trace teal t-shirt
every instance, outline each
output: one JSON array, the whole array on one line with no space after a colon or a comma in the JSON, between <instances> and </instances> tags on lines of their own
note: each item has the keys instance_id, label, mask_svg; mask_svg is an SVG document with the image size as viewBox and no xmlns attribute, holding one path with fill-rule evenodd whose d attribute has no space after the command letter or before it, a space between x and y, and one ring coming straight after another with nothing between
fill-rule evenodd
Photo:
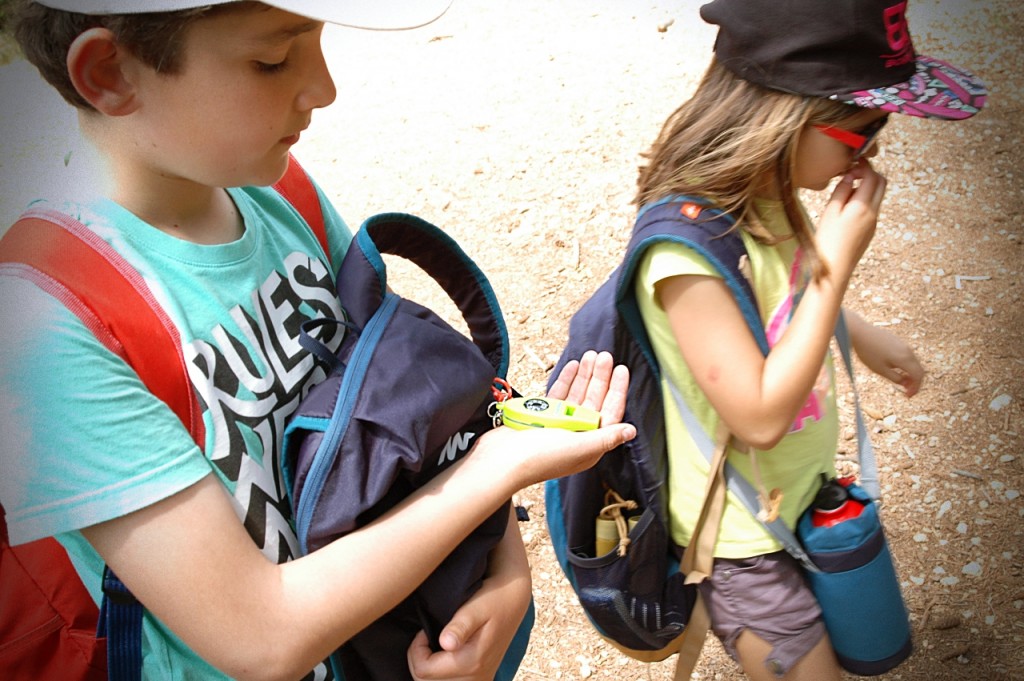
<instances>
[{"instance_id":1,"label":"teal t-shirt","mask_svg":"<svg viewBox=\"0 0 1024 681\"><path fill-rule=\"evenodd\" d=\"M203 246L174 238L148 225L111 200L59 207L123 257L142 275L180 339L189 378L203 409L206 442L200 449L172 411L148 391L132 369L96 337L80 318L37 284L0 267L0 380L4 392L0 420L5 445L0 448L0 487L12 544L55 535L65 547L98 604L103 561L81 535L80 529L135 511L181 491L213 472L231 494L238 516L268 559L281 563L299 555L278 463L284 424L300 399L324 373L298 344L299 325L309 318L340 315L331 263L339 264L352 238L349 229L320 194L331 250L329 261L312 232L274 189L249 187L228 190L246 225L242 237L232 243ZM144 679L224 679L147 612L143 634ZM330 676L322 666L316 678Z\"/></svg>"}]
</instances>

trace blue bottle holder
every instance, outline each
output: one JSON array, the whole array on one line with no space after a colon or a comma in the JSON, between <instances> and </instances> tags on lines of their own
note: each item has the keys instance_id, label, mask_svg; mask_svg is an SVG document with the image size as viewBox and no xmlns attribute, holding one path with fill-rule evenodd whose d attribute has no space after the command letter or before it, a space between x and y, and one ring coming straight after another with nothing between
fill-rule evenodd
<instances>
[{"instance_id":1,"label":"blue bottle holder","mask_svg":"<svg viewBox=\"0 0 1024 681\"><path fill-rule=\"evenodd\" d=\"M913 649L908 615L878 513L877 506L859 486L851 484L848 490L851 497L866 504L860 516L846 520L830 527L814 527L810 509L798 521L797 534L806 551L822 572L807 574L810 585L822 609L824 622L840 665L849 672L864 676L879 675L892 669L909 657Z\"/></svg>"}]
</instances>

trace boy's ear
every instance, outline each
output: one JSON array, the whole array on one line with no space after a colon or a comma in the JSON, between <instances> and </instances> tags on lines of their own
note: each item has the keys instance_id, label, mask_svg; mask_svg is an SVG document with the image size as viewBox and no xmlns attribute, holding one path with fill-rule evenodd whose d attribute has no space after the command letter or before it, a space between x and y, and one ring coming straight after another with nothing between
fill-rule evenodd
<instances>
[{"instance_id":1,"label":"boy's ear","mask_svg":"<svg viewBox=\"0 0 1024 681\"><path fill-rule=\"evenodd\" d=\"M126 51L116 40L112 32L108 29L96 27L86 30L73 41L67 54L67 68L72 84L81 96L102 114L113 116L127 115L137 108L136 94L132 81L126 77L125 66Z\"/></svg>"}]
</instances>

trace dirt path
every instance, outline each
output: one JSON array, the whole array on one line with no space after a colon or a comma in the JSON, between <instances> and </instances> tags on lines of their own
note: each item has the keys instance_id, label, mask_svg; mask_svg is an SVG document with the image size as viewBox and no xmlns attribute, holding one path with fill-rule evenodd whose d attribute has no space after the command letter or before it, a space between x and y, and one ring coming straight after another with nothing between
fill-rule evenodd
<instances>
[{"instance_id":1,"label":"dirt path","mask_svg":"<svg viewBox=\"0 0 1024 681\"><path fill-rule=\"evenodd\" d=\"M320 113L296 150L354 226L374 211L401 210L416 213L446 228L490 275L508 320L513 350L512 382L522 391L540 390L565 337L569 316L616 264L633 219L631 200L639 158L666 116L692 91L709 58L714 33L697 18L698 1L627 3L616 0L495 3L457 0L447 15L430 27L410 33L369 33L331 27L324 39L340 93L336 105ZM1022 113L1024 7L1016 0L912 0L909 19L918 49L974 70L991 86L990 105L981 115L960 125L902 117L886 131L878 164L891 181L882 221L847 300L872 321L890 326L910 340L929 371L925 390L910 402L862 370L858 378L881 468L887 529L911 613L917 652L907 663L881 678L895 680L1024 679L1023 489L1024 361L1022 305ZM538 618L520 681L551 679L670 679L671 663L643 665L618 654L593 633L554 559L545 525L540 486L519 495L532 514L524 529L534 573ZM49 172L86 153L67 137L68 112L9 87L11 68L0 70L0 92L22 94L0 97L0 215L6 224L34 173ZM743 677L710 638L697 673L700 679L733 680ZM421 279L394 280L400 290L414 291ZM34 119L28 136L18 126L42 110L50 116ZM852 430L846 428L842 455L853 454Z\"/></svg>"}]
</instances>

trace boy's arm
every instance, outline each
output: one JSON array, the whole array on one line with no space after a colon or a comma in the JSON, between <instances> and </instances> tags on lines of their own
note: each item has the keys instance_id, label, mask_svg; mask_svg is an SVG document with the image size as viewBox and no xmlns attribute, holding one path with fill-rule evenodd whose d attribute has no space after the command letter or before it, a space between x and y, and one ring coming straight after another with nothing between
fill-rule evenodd
<instances>
[{"instance_id":1,"label":"boy's arm","mask_svg":"<svg viewBox=\"0 0 1024 681\"><path fill-rule=\"evenodd\" d=\"M633 426L618 423L621 415L596 431L576 433L554 429L513 430L501 427L481 436L473 452L371 524L307 556L277 566L266 559L245 531L225 490L212 475L177 494L131 514L84 529L83 534L141 602L201 656L231 676L242 679L296 678L307 672L342 643L399 603L481 522L524 486L588 468L605 452L634 436ZM616 396L608 402L621 402L626 383L612 380L606 392Z\"/></svg>"},{"instance_id":2,"label":"boy's arm","mask_svg":"<svg viewBox=\"0 0 1024 681\"><path fill-rule=\"evenodd\" d=\"M843 308L853 348L859 358L870 370L895 384L910 398L919 391L923 381L925 370L908 344L896 335L867 321L857 313L847 308Z\"/></svg>"}]
</instances>

